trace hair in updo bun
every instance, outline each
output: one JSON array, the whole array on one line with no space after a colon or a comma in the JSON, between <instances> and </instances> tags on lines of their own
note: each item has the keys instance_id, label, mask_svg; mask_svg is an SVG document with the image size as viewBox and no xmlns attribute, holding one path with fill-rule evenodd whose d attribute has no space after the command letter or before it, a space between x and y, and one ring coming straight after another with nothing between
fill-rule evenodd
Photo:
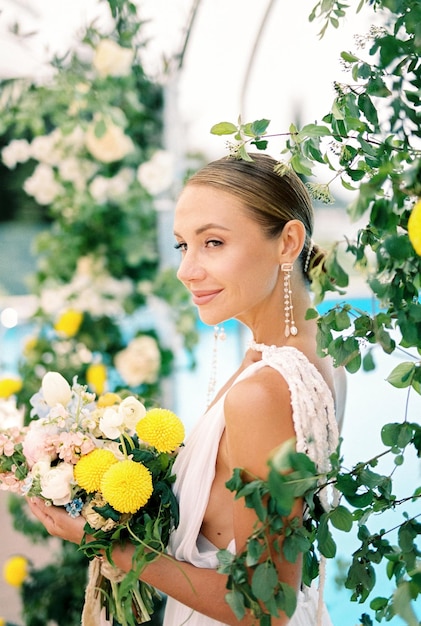
<instances>
[{"instance_id":1,"label":"hair in updo bun","mask_svg":"<svg viewBox=\"0 0 421 626\"><path fill-rule=\"evenodd\" d=\"M227 157L210 162L197 172L187 181L187 185L207 185L229 193L238 198L255 221L260 224L266 235L270 238L279 236L288 220L299 219L304 225L306 233L305 243L300 255L301 265L304 276L308 281L312 269L322 263L324 268L325 254L312 240L314 221L314 213L311 199L306 187L294 171L289 168L282 168L282 174L275 171L279 163L272 157L263 153L251 153L252 162L231 157ZM309 263L305 263L310 249Z\"/></svg>"}]
</instances>

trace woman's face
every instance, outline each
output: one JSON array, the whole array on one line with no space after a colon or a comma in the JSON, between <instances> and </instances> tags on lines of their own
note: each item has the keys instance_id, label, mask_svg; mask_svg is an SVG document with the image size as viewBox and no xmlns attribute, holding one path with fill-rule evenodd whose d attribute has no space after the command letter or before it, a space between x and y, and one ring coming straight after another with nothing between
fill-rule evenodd
<instances>
[{"instance_id":1,"label":"woman's face","mask_svg":"<svg viewBox=\"0 0 421 626\"><path fill-rule=\"evenodd\" d=\"M279 238L267 239L261 228L249 215L239 200L229 193L203 185L190 185L185 188L181 195L175 211L174 233L181 253L181 260L177 275L179 279L191 293L194 304L198 307L200 317L205 324L213 325L231 318L235 318L252 327L254 321L272 303L277 307L282 307L279 276Z\"/></svg>"}]
</instances>

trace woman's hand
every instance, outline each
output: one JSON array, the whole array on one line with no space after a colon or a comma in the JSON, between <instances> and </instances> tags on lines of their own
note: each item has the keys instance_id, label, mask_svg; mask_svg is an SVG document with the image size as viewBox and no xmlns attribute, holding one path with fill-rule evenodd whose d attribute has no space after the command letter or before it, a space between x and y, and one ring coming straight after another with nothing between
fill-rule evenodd
<instances>
[{"instance_id":1,"label":"woman's hand","mask_svg":"<svg viewBox=\"0 0 421 626\"><path fill-rule=\"evenodd\" d=\"M27 498L27 502L30 509L33 514L44 526L50 535L78 544L81 543L84 533L83 529L85 525L85 521L83 517L79 516L75 518L71 517L64 508L47 505L45 501L40 498Z\"/></svg>"}]
</instances>

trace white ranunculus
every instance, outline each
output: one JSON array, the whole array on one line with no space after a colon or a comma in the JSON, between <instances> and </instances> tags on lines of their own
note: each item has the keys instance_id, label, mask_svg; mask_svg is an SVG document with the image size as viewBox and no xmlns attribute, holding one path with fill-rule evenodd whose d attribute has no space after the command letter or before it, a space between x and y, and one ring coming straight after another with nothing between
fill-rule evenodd
<instances>
[{"instance_id":1,"label":"white ranunculus","mask_svg":"<svg viewBox=\"0 0 421 626\"><path fill-rule=\"evenodd\" d=\"M95 50L93 61L93 66L101 77L112 76L125 76L130 74L132 64L134 56L134 51L130 49L119 46L115 41L108 39L102 39Z\"/></svg>"},{"instance_id":2,"label":"white ranunculus","mask_svg":"<svg viewBox=\"0 0 421 626\"><path fill-rule=\"evenodd\" d=\"M63 152L59 145L62 140L62 134L59 128L54 130L54 131L47 135L36 136L31 143L31 154L33 158L43 163L51 165L57 165L63 157Z\"/></svg>"},{"instance_id":3,"label":"white ranunculus","mask_svg":"<svg viewBox=\"0 0 421 626\"><path fill-rule=\"evenodd\" d=\"M62 506L72 501L72 487L74 484L73 464L69 463L60 463L60 464L43 473L40 477L41 491L41 495L45 498L52 500L53 504L57 506Z\"/></svg>"},{"instance_id":4,"label":"white ranunculus","mask_svg":"<svg viewBox=\"0 0 421 626\"><path fill-rule=\"evenodd\" d=\"M56 404L67 405L71 398L71 389L68 383L60 373L56 372L47 372L43 378L41 387L45 401L50 406L55 406Z\"/></svg>"},{"instance_id":5,"label":"white ranunculus","mask_svg":"<svg viewBox=\"0 0 421 626\"><path fill-rule=\"evenodd\" d=\"M96 124L95 120L87 130L85 138L85 145L93 157L104 163L109 163L123 159L128 154L134 151L134 146L132 140L126 135L121 127L116 125L110 121L106 122L106 129L103 135L98 138L95 133Z\"/></svg>"},{"instance_id":6,"label":"white ranunculus","mask_svg":"<svg viewBox=\"0 0 421 626\"><path fill-rule=\"evenodd\" d=\"M99 422L99 428L104 435L108 438L112 440L118 439L124 430L124 425L123 423L124 415L119 413L118 408L117 410L112 407L107 407L104 412Z\"/></svg>"},{"instance_id":7,"label":"white ranunculus","mask_svg":"<svg viewBox=\"0 0 421 626\"><path fill-rule=\"evenodd\" d=\"M23 186L26 193L34 197L37 203L43 205L51 204L54 200L63 190L60 184L55 179L53 169L48 165L44 163L40 163L35 169L32 175L25 181Z\"/></svg>"},{"instance_id":8,"label":"white ranunculus","mask_svg":"<svg viewBox=\"0 0 421 626\"><path fill-rule=\"evenodd\" d=\"M143 163L138 167L137 174L137 181L152 195L157 195L170 187L174 180L174 162L173 155L167 151L162 150L158 150L148 162Z\"/></svg>"},{"instance_id":9,"label":"white ranunculus","mask_svg":"<svg viewBox=\"0 0 421 626\"><path fill-rule=\"evenodd\" d=\"M120 414L123 415L123 423L126 429L131 432L134 432L136 425L140 419L144 417L146 413L146 409L144 405L138 400L133 396L129 396L122 401L118 408Z\"/></svg>"},{"instance_id":10,"label":"white ranunculus","mask_svg":"<svg viewBox=\"0 0 421 626\"><path fill-rule=\"evenodd\" d=\"M154 338L144 335L132 340L125 349L116 354L114 361L117 369L124 381L130 386L135 387L143 383L154 383L157 379L161 363L161 357L158 345Z\"/></svg>"},{"instance_id":11,"label":"white ranunculus","mask_svg":"<svg viewBox=\"0 0 421 626\"><path fill-rule=\"evenodd\" d=\"M89 191L92 196L96 202L100 204L104 204L108 200L109 188L109 179L101 175L97 175L92 181L89 186Z\"/></svg>"},{"instance_id":12,"label":"white ranunculus","mask_svg":"<svg viewBox=\"0 0 421 626\"><path fill-rule=\"evenodd\" d=\"M14 169L17 163L23 163L27 161L31 156L31 149L30 145L28 141L24 139L19 139L17 140L12 140L2 151L2 160L5 165L10 169Z\"/></svg>"}]
</instances>

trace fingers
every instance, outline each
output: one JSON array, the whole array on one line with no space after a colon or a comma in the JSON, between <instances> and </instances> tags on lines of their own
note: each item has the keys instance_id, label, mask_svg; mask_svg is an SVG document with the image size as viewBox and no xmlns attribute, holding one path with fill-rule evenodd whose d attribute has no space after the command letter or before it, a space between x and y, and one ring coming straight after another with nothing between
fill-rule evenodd
<instances>
[{"instance_id":1,"label":"fingers","mask_svg":"<svg viewBox=\"0 0 421 626\"><path fill-rule=\"evenodd\" d=\"M44 526L50 535L79 544L83 538L85 521L82 517L76 518L71 518L64 508L51 505L41 498L31 498L27 500L29 508L33 514Z\"/></svg>"}]
</instances>

